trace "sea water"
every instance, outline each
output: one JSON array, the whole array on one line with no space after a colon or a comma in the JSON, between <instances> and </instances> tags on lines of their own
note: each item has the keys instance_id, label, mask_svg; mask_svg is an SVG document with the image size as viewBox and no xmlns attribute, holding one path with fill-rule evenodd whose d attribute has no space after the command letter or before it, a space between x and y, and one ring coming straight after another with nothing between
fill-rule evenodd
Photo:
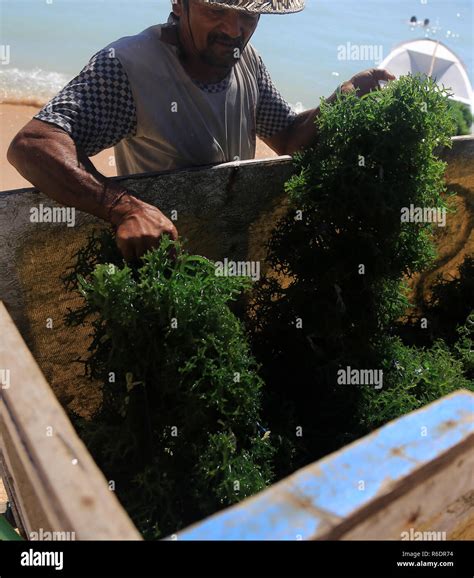
<instances>
[{"instance_id":1,"label":"sea water","mask_svg":"<svg viewBox=\"0 0 474 578\"><path fill-rule=\"evenodd\" d=\"M295 108L305 109L317 106L322 96L329 96L338 85L359 71L375 66L400 42L427 37L442 41L462 59L468 71L469 78L473 83L473 0L307 0L305 10L299 14L262 16L251 42L261 54L277 88ZM0 100L6 102L43 104L80 71L94 53L118 38L135 34L154 24L166 22L171 8L171 0L0 0L1 33L0 48ZM409 19L415 15L419 21L431 19L428 27L409 25Z\"/></svg>"}]
</instances>

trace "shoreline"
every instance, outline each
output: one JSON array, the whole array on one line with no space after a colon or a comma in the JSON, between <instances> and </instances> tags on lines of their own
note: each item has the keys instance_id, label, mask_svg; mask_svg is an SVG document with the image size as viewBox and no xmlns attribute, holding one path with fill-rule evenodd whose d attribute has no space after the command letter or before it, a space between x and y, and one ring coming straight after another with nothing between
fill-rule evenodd
<instances>
[{"instance_id":1,"label":"shoreline","mask_svg":"<svg viewBox=\"0 0 474 578\"><path fill-rule=\"evenodd\" d=\"M10 144L14 137L22 127L30 121L33 117L42 107L26 103L11 102L5 101L0 103L0 191L7 191L16 189L34 187L31 183L22 177L8 161L6 157L7 151ZM113 148L109 148L90 158L91 161L99 172L107 177L112 177L117 175L113 160L114 156ZM255 157L257 159L269 158L277 156L275 152L267 146L264 142L257 138L257 145Z\"/></svg>"}]
</instances>

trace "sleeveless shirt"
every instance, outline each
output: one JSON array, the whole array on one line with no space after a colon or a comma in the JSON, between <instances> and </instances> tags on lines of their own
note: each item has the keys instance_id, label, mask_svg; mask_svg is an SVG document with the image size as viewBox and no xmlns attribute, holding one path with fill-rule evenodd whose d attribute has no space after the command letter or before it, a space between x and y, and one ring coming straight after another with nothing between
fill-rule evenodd
<instances>
[{"instance_id":1,"label":"sleeveless shirt","mask_svg":"<svg viewBox=\"0 0 474 578\"><path fill-rule=\"evenodd\" d=\"M122 38L108 45L105 50L118 59L126 71L135 102L137 117L137 129L135 135L121 140L114 148L118 174L128 174L166 170L254 158L256 145L256 113L259 95L258 84L259 55L249 42L230 72L227 88L220 92L207 92L198 87L183 68L178 56L178 47L161 40L161 31L165 24L158 24L150 27L136 35Z\"/></svg>"}]
</instances>

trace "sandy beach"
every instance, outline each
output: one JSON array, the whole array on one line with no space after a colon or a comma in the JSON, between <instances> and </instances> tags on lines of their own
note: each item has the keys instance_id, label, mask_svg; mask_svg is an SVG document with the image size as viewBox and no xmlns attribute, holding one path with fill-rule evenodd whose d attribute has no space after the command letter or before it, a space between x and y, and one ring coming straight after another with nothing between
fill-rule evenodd
<instances>
[{"instance_id":1,"label":"sandy beach","mask_svg":"<svg viewBox=\"0 0 474 578\"><path fill-rule=\"evenodd\" d=\"M25 180L7 160L6 155L10 143L18 131L38 112L39 108L33 106L10 104L0 104L0 173L0 191L2 191L32 186L32 184ZM113 149L106 149L97 155L91 158L91 160L99 172L106 176L116 176L116 170L113 164ZM277 156L269 147L258 139L257 144L256 158L265 158Z\"/></svg>"}]
</instances>

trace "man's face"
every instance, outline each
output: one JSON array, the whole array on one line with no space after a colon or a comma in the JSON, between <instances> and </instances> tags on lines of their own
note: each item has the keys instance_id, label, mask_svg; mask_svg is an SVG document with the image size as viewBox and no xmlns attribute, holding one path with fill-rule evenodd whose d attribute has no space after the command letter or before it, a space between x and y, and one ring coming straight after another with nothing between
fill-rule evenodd
<instances>
[{"instance_id":1,"label":"man's face","mask_svg":"<svg viewBox=\"0 0 474 578\"><path fill-rule=\"evenodd\" d=\"M218 5L203 3L198 0L189 0L189 15L181 4L175 10L180 18L180 31L186 43L186 48L199 53L201 59L211 67L229 69L237 62L244 48L256 29L259 19L259 15L222 7Z\"/></svg>"}]
</instances>

